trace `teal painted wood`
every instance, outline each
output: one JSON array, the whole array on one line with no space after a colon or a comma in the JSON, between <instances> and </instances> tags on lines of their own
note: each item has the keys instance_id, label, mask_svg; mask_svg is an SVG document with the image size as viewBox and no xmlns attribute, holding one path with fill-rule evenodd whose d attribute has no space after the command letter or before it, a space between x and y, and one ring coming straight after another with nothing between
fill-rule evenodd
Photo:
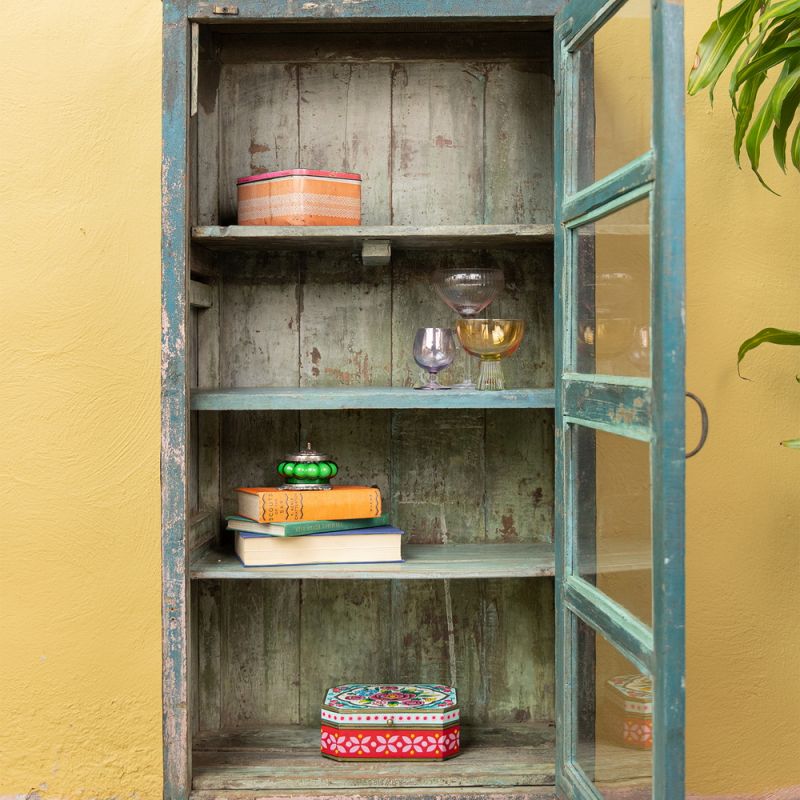
<instances>
[{"instance_id":1,"label":"teal painted wood","mask_svg":"<svg viewBox=\"0 0 800 800\"><path fill-rule=\"evenodd\" d=\"M683 3L676 0L663 0L654 8L652 33L654 89L653 122L656 180L652 196L652 214L656 223L652 251L652 369L654 398L653 421L654 441L651 468L653 484L657 489L653 496L653 586L658 600L654 605L654 631L657 660L655 679L656 703L654 713L654 735L655 739L653 794L659 800L682 800L685 789L685 688L685 575L684 571L685 535L685 206L684 54Z\"/></svg>"},{"instance_id":2,"label":"teal painted wood","mask_svg":"<svg viewBox=\"0 0 800 800\"><path fill-rule=\"evenodd\" d=\"M438 225L424 226L402 225L342 226L199 226L192 229L193 241L211 249L226 249L237 248L246 250L293 249L311 250L334 247L360 250L363 241L388 240L394 249L411 249L527 246L540 242L550 242L554 239L552 226L548 224L476 224L472 225Z\"/></svg>"},{"instance_id":3,"label":"teal painted wood","mask_svg":"<svg viewBox=\"0 0 800 800\"><path fill-rule=\"evenodd\" d=\"M595 218L603 216L621 207L618 203L624 200L625 206L648 193L655 173L652 153L648 153L609 175L597 183L572 195L564 201L563 218L572 227L587 223Z\"/></svg>"},{"instance_id":4,"label":"teal painted wood","mask_svg":"<svg viewBox=\"0 0 800 800\"><path fill-rule=\"evenodd\" d=\"M621 385L613 382L585 381L564 376L563 387L563 415L572 419L583 421L598 429L607 430L642 440L650 440L651 402L651 391L649 385Z\"/></svg>"},{"instance_id":5,"label":"teal painted wood","mask_svg":"<svg viewBox=\"0 0 800 800\"><path fill-rule=\"evenodd\" d=\"M557 508L555 532L557 621L557 787L567 798L600 800L601 795L576 760L575 710L578 678L576 619L581 618L655 678L656 697L653 800L677 800L684 797L684 337L683 308L684 274L683 34L682 4L673 0L652 4L653 106L653 150L602 181L575 194L579 135L575 128L578 81L574 53L622 4L597 0L571 0L556 20L555 62L557 81L556 139L556 307L560 315L556 353ZM576 574L575 492L576 488L569 422L578 422L626 436L651 440L654 626L652 630ZM574 244L576 228L648 194L651 199L651 272L652 388L608 376L566 376L574 367L573 346L577 313ZM603 402L593 394L617 397L623 404L618 422L602 415ZM565 414L566 392L570 393L570 414ZM646 403L650 414L641 413Z\"/></svg>"},{"instance_id":6,"label":"teal painted wood","mask_svg":"<svg viewBox=\"0 0 800 800\"><path fill-rule=\"evenodd\" d=\"M191 409L203 411L243 410L345 410L370 409L517 409L550 408L554 407L554 389L524 389L487 392L453 390L434 392L417 391L413 389L396 387L338 387L320 388L294 387L280 388L276 387L260 388L249 388L193 390L191 394Z\"/></svg>"},{"instance_id":7,"label":"teal painted wood","mask_svg":"<svg viewBox=\"0 0 800 800\"><path fill-rule=\"evenodd\" d=\"M570 0L559 13L559 18L564 24L564 45L568 52L573 52L596 31L625 4L626 0Z\"/></svg>"},{"instance_id":8,"label":"teal painted wood","mask_svg":"<svg viewBox=\"0 0 800 800\"><path fill-rule=\"evenodd\" d=\"M192 19L226 22L257 19L281 20L324 19L356 19L459 18L473 19L512 18L552 18L562 4L562 0L492 0L491 4L483 0L438 0L434 4L429 0L361 0L357 3L350 0L321 0L317 2L302 3L295 0L239 0L239 2L224 4L239 9L235 16L215 14L214 8L224 5L216 2L189 2L188 14Z\"/></svg>"},{"instance_id":9,"label":"teal painted wood","mask_svg":"<svg viewBox=\"0 0 800 800\"><path fill-rule=\"evenodd\" d=\"M565 311L570 270L565 269L571 245L570 237L566 236L563 219L563 199L566 193L566 170L573 165L574 160L565 161L567 129L575 117L568 118L566 96L569 89L566 83L577 78L565 68L566 55L562 43L571 28L570 20L559 15L554 22L554 75L556 84L554 118L554 301L555 464L554 526L555 584L555 720L556 724L555 783L565 793L572 784L567 773L570 765L570 744L573 739L573 695L567 685L566 676L575 676L574 649L568 645L574 638L574 621L567 611L564 599L564 576L569 575L571 554L566 545L566 521L568 510L565 446L566 429L563 410L563 375L569 337L569 321Z\"/></svg>"},{"instance_id":10,"label":"teal painted wood","mask_svg":"<svg viewBox=\"0 0 800 800\"><path fill-rule=\"evenodd\" d=\"M649 627L643 623L634 615L612 600L600 590L580 577L570 576L564 584L564 601L570 611L596 630L600 630L634 664L644 672L652 673L655 665L654 660L653 634Z\"/></svg>"},{"instance_id":11,"label":"teal painted wood","mask_svg":"<svg viewBox=\"0 0 800 800\"><path fill-rule=\"evenodd\" d=\"M187 385L186 352L188 205L186 190L187 165L188 25L183 4L166 0L163 7L163 82L162 135L163 139L162 172L162 355L161 395L162 591L163 660L162 665L163 718L163 789L166 800L185 800L190 790L190 757L186 553L187 500L186 491L187 465Z\"/></svg>"},{"instance_id":12,"label":"teal painted wood","mask_svg":"<svg viewBox=\"0 0 800 800\"><path fill-rule=\"evenodd\" d=\"M245 568L233 554L209 551L191 565L191 575L193 579L205 578L243 580L265 579L270 580L302 579L325 580L415 580L548 577L554 574L553 552L551 543L529 544L480 544L404 545L404 563L331 565L313 565L260 568Z\"/></svg>"}]
</instances>

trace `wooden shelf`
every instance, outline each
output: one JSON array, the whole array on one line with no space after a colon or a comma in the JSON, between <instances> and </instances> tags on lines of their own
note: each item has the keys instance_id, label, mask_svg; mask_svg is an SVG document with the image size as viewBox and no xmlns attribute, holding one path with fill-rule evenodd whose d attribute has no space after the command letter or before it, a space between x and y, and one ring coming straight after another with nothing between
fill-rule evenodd
<instances>
[{"instance_id":1,"label":"wooden shelf","mask_svg":"<svg viewBox=\"0 0 800 800\"><path fill-rule=\"evenodd\" d=\"M525 800L536 798L553 798L555 737L555 727L545 721L462 728L462 753L446 762L336 762L323 758L319 752L319 729L296 726L281 726L229 733L204 733L194 737L192 800L230 800L300 792L313 791L314 798L346 796L352 800L383 797L414 796L449 798L492 797ZM621 790L628 796L649 796L652 771L652 753L603 742L581 748L580 763L593 771L600 787Z\"/></svg>"},{"instance_id":2,"label":"wooden shelf","mask_svg":"<svg viewBox=\"0 0 800 800\"><path fill-rule=\"evenodd\" d=\"M552 786L554 782L554 727L546 723L528 723L478 729L462 728L462 753L456 758L443 762L412 763L408 762L336 762L323 758L319 752L319 728L272 727L255 731L220 734L206 734L195 737L193 751L193 798L206 797L196 792L215 792L214 797L222 790L256 790L272 792L296 789L317 791L354 790L349 796L362 794L359 790L484 787Z\"/></svg>"},{"instance_id":3,"label":"wooden shelf","mask_svg":"<svg viewBox=\"0 0 800 800\"><path fill-rule=\"evenodd\" d=\"M339 580L362 579L394 580L421 579L525 578L554 576L554 554L552 544L460 544L438 545L405 545L403 549L405 561L401 563L291 566L273 567L244 567L233 553L214 550L208 551L193 562L190 572L191 578L218 579L328 579Z\"/></svg>"},{"instance_id":4,"label":"wooden shelf","mask_svg":"<svg viewBox=\"0 0 800 800\"><path fill-rule=\"evenodd\" d=\"M549 388L535 389L518 389L499 391L419 391L408 388L378 387L303 388L254 387L226 389L191 389L191 409L210 411L237 410L335 410L358 409L499 409L554 408L555 391Z\"/></svg>"},{"instance_id":5,"label":"wooden shelf","mask_svg":"<svg viewBox=\"0 0 800 800\"><path fill-rule=\"evenodd\" d=\"M553 241L553 227L550 223L525 225L478 225L410 226L205 226L192 228L192 241L209 249L268 249L279 250L294 249L311 250L319 248L339 248L359 250L363 242L371 240L390 240L393 249L456 248L507 248Z\"/></svg>"}]
</instances>

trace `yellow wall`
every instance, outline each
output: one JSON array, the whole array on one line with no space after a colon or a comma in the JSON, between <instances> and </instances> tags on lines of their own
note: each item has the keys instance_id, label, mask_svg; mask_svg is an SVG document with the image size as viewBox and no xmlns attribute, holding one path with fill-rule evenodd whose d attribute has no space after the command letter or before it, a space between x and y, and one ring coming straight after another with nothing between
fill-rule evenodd
<instances>
[{"instance_id":1,"label":"yellow wall","mask_svg":"<svg viewBox=\"0 0 800 800\"><path fill-rule=\"evenodd\" d=\"M5 513L1 605L0 795L82 798L158 798L161 790L158 476L160 4L157 0L61 2L6 4L0 42L3 66L0 166L2 280L2 507ZM777 447L780 437L800 433L798 356L789 348L755 351L744 366L751 383L735 377L735 350L740 340L765 324L798 328L800 184L797 176L775 181L784 197L769 196L747 172L737 172L729 153L732 119L723 101L712 113L705 98L688 99L688 386L704 398L711 414L711 438L688 470L688 755L690 782L696 792L754 794L800 782L800 685L797 680L800 630L798 483L800 455ZM715 0L694 0L687 8L687 63L716 6Z\"/></svg>"}]
</instances>

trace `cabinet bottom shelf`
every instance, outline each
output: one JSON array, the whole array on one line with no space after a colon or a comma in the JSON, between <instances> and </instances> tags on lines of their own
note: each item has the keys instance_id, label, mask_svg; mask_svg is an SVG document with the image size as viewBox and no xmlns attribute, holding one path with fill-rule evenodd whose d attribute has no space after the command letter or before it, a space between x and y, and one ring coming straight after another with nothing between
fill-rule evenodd
<instances>
[{"instance_id":1,"label":"cabinet bottom shelf","mask_svg":"<svg viewBox=\"0 0 800 800\"><path fill-rule=\"evenodd\" d=\"M244 800L250 798L306 797L357 800L387 800L391 797L436 798L440 800L492 797L496 800L554 798L555 727L547 723L524 723L490 727L462 729L462 752L458 757L442 762L336 762L323 758L319 752L319 729L294 726L275 726L258 730L200 734L194 738L192 800ZM603 761L605 775L595 775L600 781L629 786L647 786L651 753L598 744L598 759Z\"/></svg>"}]
</instances>

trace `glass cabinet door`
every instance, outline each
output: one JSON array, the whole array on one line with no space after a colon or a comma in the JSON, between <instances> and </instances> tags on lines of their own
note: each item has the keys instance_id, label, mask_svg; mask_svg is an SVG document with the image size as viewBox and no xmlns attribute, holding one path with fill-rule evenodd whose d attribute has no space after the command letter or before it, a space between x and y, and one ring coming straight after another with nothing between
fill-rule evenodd
<instances>
[{"instance_id":1,"label":"glass cabinet door","mask_svg":"<svg viewBox=\"0 0 800 800\"><path fill-rule=\"evenodd\" d=\"M557 579L557 787L567 798L683 800L684 789L684 168L682 3L672 0L571 0L558 15L555 26L556 116L556 365L557 506L556 549Z\"/></svg>"}]
</instances>

